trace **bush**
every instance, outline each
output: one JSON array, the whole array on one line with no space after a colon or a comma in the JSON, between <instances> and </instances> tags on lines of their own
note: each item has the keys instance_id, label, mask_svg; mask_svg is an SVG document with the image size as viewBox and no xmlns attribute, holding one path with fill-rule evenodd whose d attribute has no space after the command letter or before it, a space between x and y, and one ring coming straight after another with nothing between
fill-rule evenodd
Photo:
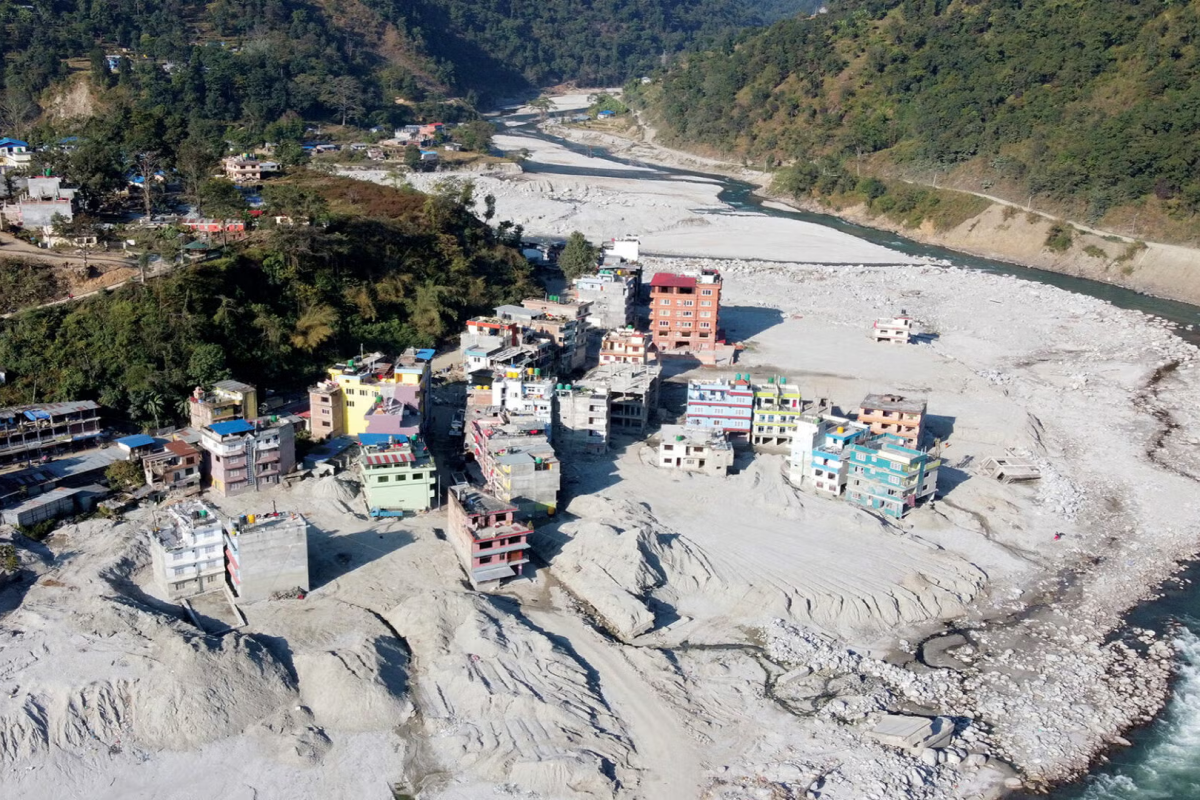
<instances>
[{"instance_id":1,"label":"bush","mask_svg":"<svg viewBox=\"0 0 1200 800\"><path fill-rule=\"evenodd\" d=\"M143 470L139 463L130 461L116 461L106 469L105 476L110 488L116 491L130 491L144 485L145 479Z\"/></svg>"},{"instance_id":2,"label":"bush","mask_svg":"<svg viewBox=\"0 0 1200 800\"><path fill-rule=\"evenodd\" d=\"M1074 237L1074 230L1071 226L1060 222L1056 222L1051 227L1048 232L1045 242L1045 247L1054 252L1061 253L1065 252L1071 248Z\"/></svg>"},{"instance_id":3,"label":"bush","mask_svg":"<svg viewBox=\"0 0 1200 800\"><path fill-rule=\"evenodd\" d=\"M0 545L0 568L9 572L16 572L20 567L20 563L14 546L10 544Z\"/></svg>"},{"instance_id":4,"label":"bush","mask_svg":"<svg viewBox=\"0 0 1200 800\"><path fill-rule=\"evenodd\" d=\"M30 539L37 541L43 541L57 526L59 521L56 519L48 519L30 526L17 525L17 530L23 535Z\"/></svg>"}]
</instances>

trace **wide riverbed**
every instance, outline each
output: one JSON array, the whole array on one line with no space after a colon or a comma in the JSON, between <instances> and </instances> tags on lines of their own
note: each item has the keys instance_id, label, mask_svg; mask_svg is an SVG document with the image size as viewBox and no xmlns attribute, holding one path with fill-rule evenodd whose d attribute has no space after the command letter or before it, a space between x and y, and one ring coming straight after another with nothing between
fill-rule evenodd
<instances>
[{"instance_id":1,"label":"wide riverbed","mask_svg":"<svg viewBox=\"0 0 1200 800\"><path fill-rule=\"evenodd\" d=\"M1169 705L1153 724L1131 736L1134 746L1111 754L1112 761L1099 767L1085 780L1053 793L1054 800L1165 800L1200 797L1200 582L1200 569L1191 569L1185 577L1187 581L1172 589L1164 598L1145 604L1130 615L1131 625L1160 630L1172 624L1179 623L1180 674ZM910 256L948 261L956 265L995 273L1008 274L1108 301L1117 306L1150 313L1180 324L1179 335L1194 343L1200 343L1200 331L1186 329L1200 321L1200 307L1147 296L1112 285L1004 263L915 242L892 233L859 226L828 215L786 210L766 205L754 194L755 186L747 181L619 159L598 148L573 143L561 138L538 132L529 134L599 161L647 169L621 171L620 178L630 181L660 179L663 174L681 177L699 177L720 183L718 198L733 213L750 214L815 223ZM579 174L584 171L564 165L532 163L525 168L535 174Z\"/></svg>"}]
</instances>

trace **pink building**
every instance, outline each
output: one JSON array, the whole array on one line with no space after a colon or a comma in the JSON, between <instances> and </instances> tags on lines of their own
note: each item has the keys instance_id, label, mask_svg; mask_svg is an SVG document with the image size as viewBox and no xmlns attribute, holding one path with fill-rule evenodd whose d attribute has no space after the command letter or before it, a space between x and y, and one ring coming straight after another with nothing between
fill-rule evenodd
<instances>
[{"instance_id":1,"label":"pink building","mask_svg":"<svg viewBox=\"0 0 1200 800\"><path fill-rule=\"evenodd\" d=\"M478 588L498 585L500 581L521 576L523 565L528 563L529 537L533 530L529 525L515 520L516 507L467 484L459 484L449 489L449 521L452 538L473 584Z\"/></svg>"}]
</instances>

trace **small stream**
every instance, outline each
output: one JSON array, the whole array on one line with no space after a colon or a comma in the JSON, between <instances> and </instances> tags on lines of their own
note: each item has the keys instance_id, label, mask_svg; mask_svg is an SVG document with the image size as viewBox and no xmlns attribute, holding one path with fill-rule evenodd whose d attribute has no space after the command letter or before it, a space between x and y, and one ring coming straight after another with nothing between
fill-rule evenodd
<instances>
[{"instance_id":1,"label":"small stream","mask_svg":"<svg viewBox=\"0 0 1200 800\"><path fill-rule=\"evenodd\" d=\"M1200 564L1193 564L1181 576L1181 580L1168 586L1161 597L1135 608L1128 616L1129 625L1161 631L1174 628L1179 655L1179 673L1168 705L1153 723L1128 735L1133 746L1113 753L1082 781L1058 789L1050 797L1054 800L1200 800ZM536 174L592 175L629 180L702 180L720 184L719 199L730 207L728 213L752 213L799 220L825 226L908 255L945 260L962 267L1013 276L1108 301L1117 307L1149 313L1180 325L1177 335L1200 347L1200 307L1146 295L1109 284L1011 264L919 243L893 233L860 226L829 215L769 208L754 193L756 186L747 182L716 175L621 159L599 148L582 145L536 130L533 118L506 117L509 122L525 121L508 132L554 143L595 159L596 167L578 168L526 162L525 171ZM605 162L642 167L648 171L635 171L605 168ZM1198 328L1187 332L1186 325Z\"/></svg>"}]
</instances>

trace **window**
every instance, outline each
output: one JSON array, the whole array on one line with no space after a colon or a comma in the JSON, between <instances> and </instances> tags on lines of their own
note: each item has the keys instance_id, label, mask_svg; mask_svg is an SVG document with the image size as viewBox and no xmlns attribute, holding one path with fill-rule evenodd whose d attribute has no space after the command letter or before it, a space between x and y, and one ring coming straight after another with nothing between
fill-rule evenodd
<instances>
[{"instance_id":1,"label":"window","mask_svg":"<svg viewBox=\"0 0 1200 800\"><path fill-rule=\"evenodd\" d=\"M399 474L395 476L398 483L399 482L406 481L408 477L406 474Z\"/></svg>"},{"instance_id":2,"label":"window","mask_svg":"<svg viewBox=\"0 0 1200 800\"><path fill-rule=\"evenodd\" d=\"M711 307L713 301L709 300L702 300L700 303L701 307Z\"/></svg>"},{"instance_id":3,"label":"window","mask_svg":"<svg viewBox=\"0 0 1200 800\"><path fill-rule=\"evenodd\" d=\"M698 314L702 318L711 318L711 312L705 311L703 311Z\"/></svg>"},{"instance_id":4,"label":"window","mask_svg":"<svg viewBox=\"0 0 1200 800\"><path fill-rule=\"evenodd\" d=\"M672 301L668 298L662 298L660 301L660 305L670 305Z\"/></svg>"},{"instance_id":5,"label":"window","mask_svg":"<svg viewBox=\"0 0 1200 800\"><path fill-rule=\"evenodd\" d=\"M487 549L491 549L495 543L491 540L486 540L488 541L483 541L479 543L479 550Z\"/></svg>"},{"instance_id":6,"label":"window","mask_svg":"<svg viewBox=\"0 0 1200 800\"><path fill-rule=\"evenodd\" d=\"M376 477L376 483L386 483L390 481L390 476L384 475Z\"/></svg>"},{"instance_id":7,"label":"window","mask_svg":"<svg viewBox=\"0 0 1200 800\"><path fill-rule=\"evenodd\" d=\"M711 324L712 323L706 322L700 322L699 325L700 328L706 328L704 329L710 328Z\"/></svg>"},{"instance_id":8,"label":"window","mask_svg":"<svg viewBox=\"0 0 1200 800\"><path fill-rule=\"evenodd\" d=\"M489 555L487 556L482 556L479 560L481 564L491 563L493 557Z\"/></svg>"},{"instance_id":9,"label":"window","mask_svg":"<svg viewBox=\"0 0 1200 800\"><path fill-rule=\"evenodd\" d=\"M181 567L176 567L173 571L173 575L177 577L182 576L185 572L187 568Z\"/></svg>"},{"instance_id":10,"label":"window","mask_svg":"<svg viewBox=\"0 0 1200 800\"><path fill-rule=\"evenodd\" d=\"M660 327L668 327L669 325L669 321L665 320L660 320L659 323L658 323Z\"/></svg>"},{"instance_id":11,"label":"window","mask_svg":"<svg viewBox=\"0 0 1200 800\"><path fill-rule=\"evenodd\" d=\"M713 290L711 289L704 289L701 291L701 295L706 296L711 296L713 292Z\"/></svg>"},{"instance_id":12,"label":"window","mask_svg":"<svg viewBox=\"0 0 1200 800\"><path fill-rule=\"evenodd\" d=\"M412 473L412 480L423 480L425 477L425 473L421 472L416 472Z\"/></svg>"}]
</instances>

